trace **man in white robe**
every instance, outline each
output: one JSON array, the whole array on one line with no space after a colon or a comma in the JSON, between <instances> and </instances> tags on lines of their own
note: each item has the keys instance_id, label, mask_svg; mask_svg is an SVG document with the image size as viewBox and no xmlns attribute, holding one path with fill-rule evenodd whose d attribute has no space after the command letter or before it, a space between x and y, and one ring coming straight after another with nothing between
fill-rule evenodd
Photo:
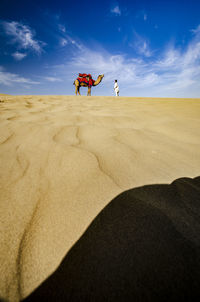
<instances>
[{"instance_id":1,"label":"man in white robe","mask_svg":"<svg viewBox=\"0 0 200 302\"><path fill-rule=\"evenodd\" d=\"M119 87L117 81L118 80L115 80L114 87L115 92L116 96L119 96Z\"/></svg>"}]
</instances>

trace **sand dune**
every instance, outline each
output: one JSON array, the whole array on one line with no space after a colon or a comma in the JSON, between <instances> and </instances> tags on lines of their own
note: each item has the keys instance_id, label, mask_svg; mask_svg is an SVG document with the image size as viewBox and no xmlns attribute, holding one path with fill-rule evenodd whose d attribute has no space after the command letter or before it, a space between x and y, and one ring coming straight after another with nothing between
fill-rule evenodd
<instances>
[{"instance_id":1,"label":"sand dune","mask_svg":"<svg viewBox=\"0 0 200 302\"><path fill-rule=\"evenodd\" d=\"M18 301L28 295L56 270L65 255L80 237L92 221L107 204L120 193L126 190L149 184L170 183L180 177L195 177L200 175L200 99L160 99L146 98L51 96L1 96L0 111L1 124L0 131L0 184L1 188L0 203L0 267L0 297L6 301Z\"/></svg>"},{"instance_id":2,"label":"sand dune","mask_svg":"<svg viewBox=\"0 0 200 302\"><path fill-rule=\"evenodd\" d=\"M110 202L98 215L87 230L69 251L56 271L41 284L24 302L85 301L108 301L113 302L120 301L151 301L155 302L172 301L199 301L200 297L200 244L200 177L192 178L180 178L168 185L152 185L136 188L123 192Z\"/></svg>"}]
</instances>

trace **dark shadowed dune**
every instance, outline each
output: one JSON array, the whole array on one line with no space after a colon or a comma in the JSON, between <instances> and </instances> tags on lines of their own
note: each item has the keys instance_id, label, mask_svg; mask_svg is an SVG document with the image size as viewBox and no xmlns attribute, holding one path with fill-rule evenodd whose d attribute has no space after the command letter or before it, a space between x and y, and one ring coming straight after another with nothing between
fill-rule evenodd
<instances>
[{"instance_id":1,"label":"dark shadowed dune","mask_svg":"<svg viewBox=\"0 0 200 302\"><path fill-rule=\"evenodd\" d=\"M184 178L178 179L169 185L149 185L125 191L110 202L100 213L91 224L83 235L67 254L56 271L45 281L28 297L24 301L99 301L199 301L200 297L200 177L192 179Z\"/></svg>"}]
</instances>

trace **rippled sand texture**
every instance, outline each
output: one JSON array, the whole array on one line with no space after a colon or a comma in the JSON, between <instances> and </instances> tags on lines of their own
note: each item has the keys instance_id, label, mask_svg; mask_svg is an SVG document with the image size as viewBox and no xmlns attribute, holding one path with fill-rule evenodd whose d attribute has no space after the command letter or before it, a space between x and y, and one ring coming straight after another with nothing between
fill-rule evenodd
<instances>
[{"instance_id":1,"label":"rippled sand texture","mask_svg":"<svg viewBox=\"0 0 200 302\"><path fill-rule=\"evenodd\" d=\"M195 177L199 175L200 167L200 99L168 99L96 97L54 96L6 96L0 95L0 183L1 189L0 200L0 298L9 301L18 301L26 296L33 290L56 269L67 252L80 237L91 222L106 205L118 194L128 189L149 184L169 183L180 177Z\"/></svg>"}]
</instances>

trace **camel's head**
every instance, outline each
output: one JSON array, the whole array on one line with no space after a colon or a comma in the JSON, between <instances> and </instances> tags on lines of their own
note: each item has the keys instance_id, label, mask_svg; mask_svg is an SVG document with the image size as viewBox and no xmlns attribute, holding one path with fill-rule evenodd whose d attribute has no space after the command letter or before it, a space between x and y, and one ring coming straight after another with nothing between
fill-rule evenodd
<instances>
[{"instance_id":1,"label":"camel's head","mask_svg":"<svg viewBox=\"0 0 200 302\"><path fill-rule=\"evenodd\" d=\"M97 79L93 84L93 86L97 86L100 82L101 83L102 80L104 76L104 74L100 75L99 75Z\"/></svg>"}]
</instances>

